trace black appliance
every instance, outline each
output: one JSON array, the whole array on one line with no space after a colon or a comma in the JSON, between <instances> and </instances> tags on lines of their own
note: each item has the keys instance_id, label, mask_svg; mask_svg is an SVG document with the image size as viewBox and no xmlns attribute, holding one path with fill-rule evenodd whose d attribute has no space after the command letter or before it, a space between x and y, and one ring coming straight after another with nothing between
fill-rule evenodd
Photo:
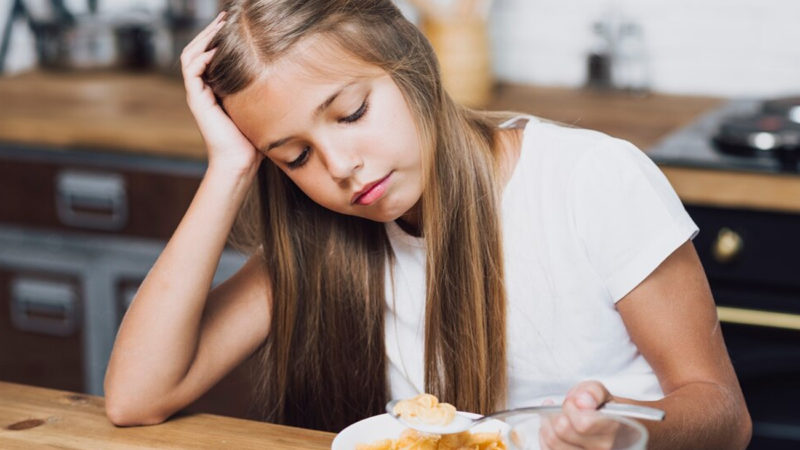
<instances>
[{"instance_id":1,"label":"black appliance","mask_svg":"<svg viewBox=\"0 0 800 450\"><path fill-rule=\"evenodd\" d=\"M694 242L707 274L717 304L724 337L753 420L753 437L749 448L755 450L800 449L800 354L800 212L793 213L686 204L686 208L701 230ZM767 101L748 99L733 100L666 138L647 153L659 165L769 174L778 177L800 177L797 154L800 146L800 98L786 98Z\"/></svg>"}]
</instances>

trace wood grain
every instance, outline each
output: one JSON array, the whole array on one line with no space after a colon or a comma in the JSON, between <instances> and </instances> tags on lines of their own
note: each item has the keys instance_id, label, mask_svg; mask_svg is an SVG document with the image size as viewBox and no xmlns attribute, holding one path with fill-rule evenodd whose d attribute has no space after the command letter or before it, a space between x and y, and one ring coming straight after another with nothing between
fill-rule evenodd
<instances>
[{"instance_id":1,"label":"wood grain","mask_svg":"<svg viewBox=\"0 0 800 450\"><path fill-rule=\"evenodd\" d=\"M662 170L685 203L701 206L705 206L800 213L800 177L796 175L743 173L662 166Z\"/></svg>"},{"instance_id":2,"label":"wood grain","mask_svg":"<svg viewBox=\"0 0 800 450\"><path fill-rule=\"evenodd\" d=\"M0 96L3 106L0 110L0 141L42 145L58 149L68 150L73 148L136 152L146 154L158 154L199 159L205 159L205 151L201 136L186 105L183 87L179 79L157 74L125 74L110 72L53 74L37 72L10 77L0 77Z\"/></svg>"},{"instance_id":3,"label":"wood grain","mask_svg":"<svg viewBox=\"0 0 800 450\"><path fill-rule=\"evenodd\" d=\"M335 434L205 414L192 414L175 417L162 424L152 426L123 428L116 427L107 420L104 413L104 399L100 397L10 383L0 381L0 448L7 450L38 448L81 449L98 448L111 449L176 448L214 449L263 449L286 450L305 449L316 450L329 449Z\"/></svg>"},{"instance_id":4,"label":"wood grain","mask_svg":"<svg viewBox=\"0 0 800 450\"><path fill-rule=\"evenodd\" d=\"M583 128L598 130L614 136L628 140L643 150L651 147L671 132L690 123L701 114L722 104L722 98L652 94L641 96L627 94L623 92L549 87L514 85L501 85L495 91L489 109L520 111Z\"/></svg>"}]
</instances>

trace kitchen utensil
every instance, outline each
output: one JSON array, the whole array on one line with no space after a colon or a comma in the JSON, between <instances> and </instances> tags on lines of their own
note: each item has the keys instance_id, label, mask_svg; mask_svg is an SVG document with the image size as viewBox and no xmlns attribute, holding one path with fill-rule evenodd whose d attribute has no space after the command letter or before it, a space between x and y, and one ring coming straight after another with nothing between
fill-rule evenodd
<instances>
[{"instance_id":1,"label":"kitchen utensil","mask_svg":"<svg viewBox=\"0 0 800 450\"><path fill-rule=\"evenodd\" d=\"M800 96L793 97L786 97L767 100L762 103L762 113L769 115L776 115L784 117L795 123L800 123Z\"/></svg>"},{"instance_id":2,"label":"kitchen utensil","mask_svg":"<svg viewBox=\"0 0 800 450\"><path fill-rule=\"evenodd\" d=\"M757 114L752 116L732 117L727 118L721 122L713 141L717 149L725 153L742 156L749 156L768 155L777 159L784 171L794 172L798 171L798 161L800 157L800 124L792 121L785 116Z\"/></svg>"},{"instance_id":3,"label":"kitchen utensil","mask_svg":"<svg viewBox=\"0 0 800 450\"><path fill-rule=\"evenodd\" d=\"M503 420L508 417L524 414L542 414L546 413L551 414L561 412L561 406L534 406L501 411L488 415L474 418L460 413L456 414L455 418L449 425L433 425L414 422L405 420L394 412L394 407L399 400L392 400L385 405L387 413L408 427L424 432L439 434L450 434L465 431L485 421L494 419ZM600 407L597 411L609 415L629 417L657 421L663 420L665 414L662 410L642 406L609 402Z\"/></svg>"}]
</instances>

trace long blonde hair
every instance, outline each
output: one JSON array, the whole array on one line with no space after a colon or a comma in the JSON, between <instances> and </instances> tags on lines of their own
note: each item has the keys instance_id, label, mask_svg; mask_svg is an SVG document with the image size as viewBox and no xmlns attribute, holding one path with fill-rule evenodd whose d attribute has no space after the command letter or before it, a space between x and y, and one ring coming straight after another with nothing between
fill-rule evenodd
<instances>
[{"instance_id":1,"label":"long blonde hair","mask_svg":"<svg viewBox=\"0 0 800 450\"><path fill-rule=\"evenodd\" d=\"M424 36L405 19L390 0L244 0L226 2L227 22L208 47L218 49L203 76L219 99L242 90L261 75L266 66L282 57L302 38L319 33L363 61L384 69L399 87L415 119L423 149L422 233L427 247L425 331L425 389L462 410L488 413L504 405L507 388L505 326L506 315L497 159L493 144L498 121L509 116L472 111L453 102L442 87L436 56ZM261 375L257 382L257 396L268 421L335 431L355 421L382 412L388 396L384 334L385 290L385 263L392 264L393 254L383 224L332 212L314 203L267 159L260 166L252 203L243 208L237 230L246 230L254 245L262 245L266 270L272 283L273 312L269 337L258 356Z\"/></svg>"}]
</instances>

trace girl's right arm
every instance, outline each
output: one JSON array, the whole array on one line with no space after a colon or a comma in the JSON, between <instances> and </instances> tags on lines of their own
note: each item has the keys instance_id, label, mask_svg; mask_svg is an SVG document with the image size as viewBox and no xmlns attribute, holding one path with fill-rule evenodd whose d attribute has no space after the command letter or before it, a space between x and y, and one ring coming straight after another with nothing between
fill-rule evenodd
<instances>
[{"instance_id":1,"label":"girl's right arm","mask_svg":"<svg viewBox=\"0 0 800 450\"><path fill-rule=\"evenodd\" d=\"M232 225L263 157L241 133L217 103L213 94L200 77L213 53L205 49L222 22L220 15L185 48L181 57L188 102L208 148L208 169L192 202L181 222L139 289L120 326L105 377L106 412L110 420L117 425L141 425L161 422L200 396L255 350L267 337L270 318L270 290L261 255L257 253L232 277L209 293L213 277Z\"/></svg>"}]
</instances>

